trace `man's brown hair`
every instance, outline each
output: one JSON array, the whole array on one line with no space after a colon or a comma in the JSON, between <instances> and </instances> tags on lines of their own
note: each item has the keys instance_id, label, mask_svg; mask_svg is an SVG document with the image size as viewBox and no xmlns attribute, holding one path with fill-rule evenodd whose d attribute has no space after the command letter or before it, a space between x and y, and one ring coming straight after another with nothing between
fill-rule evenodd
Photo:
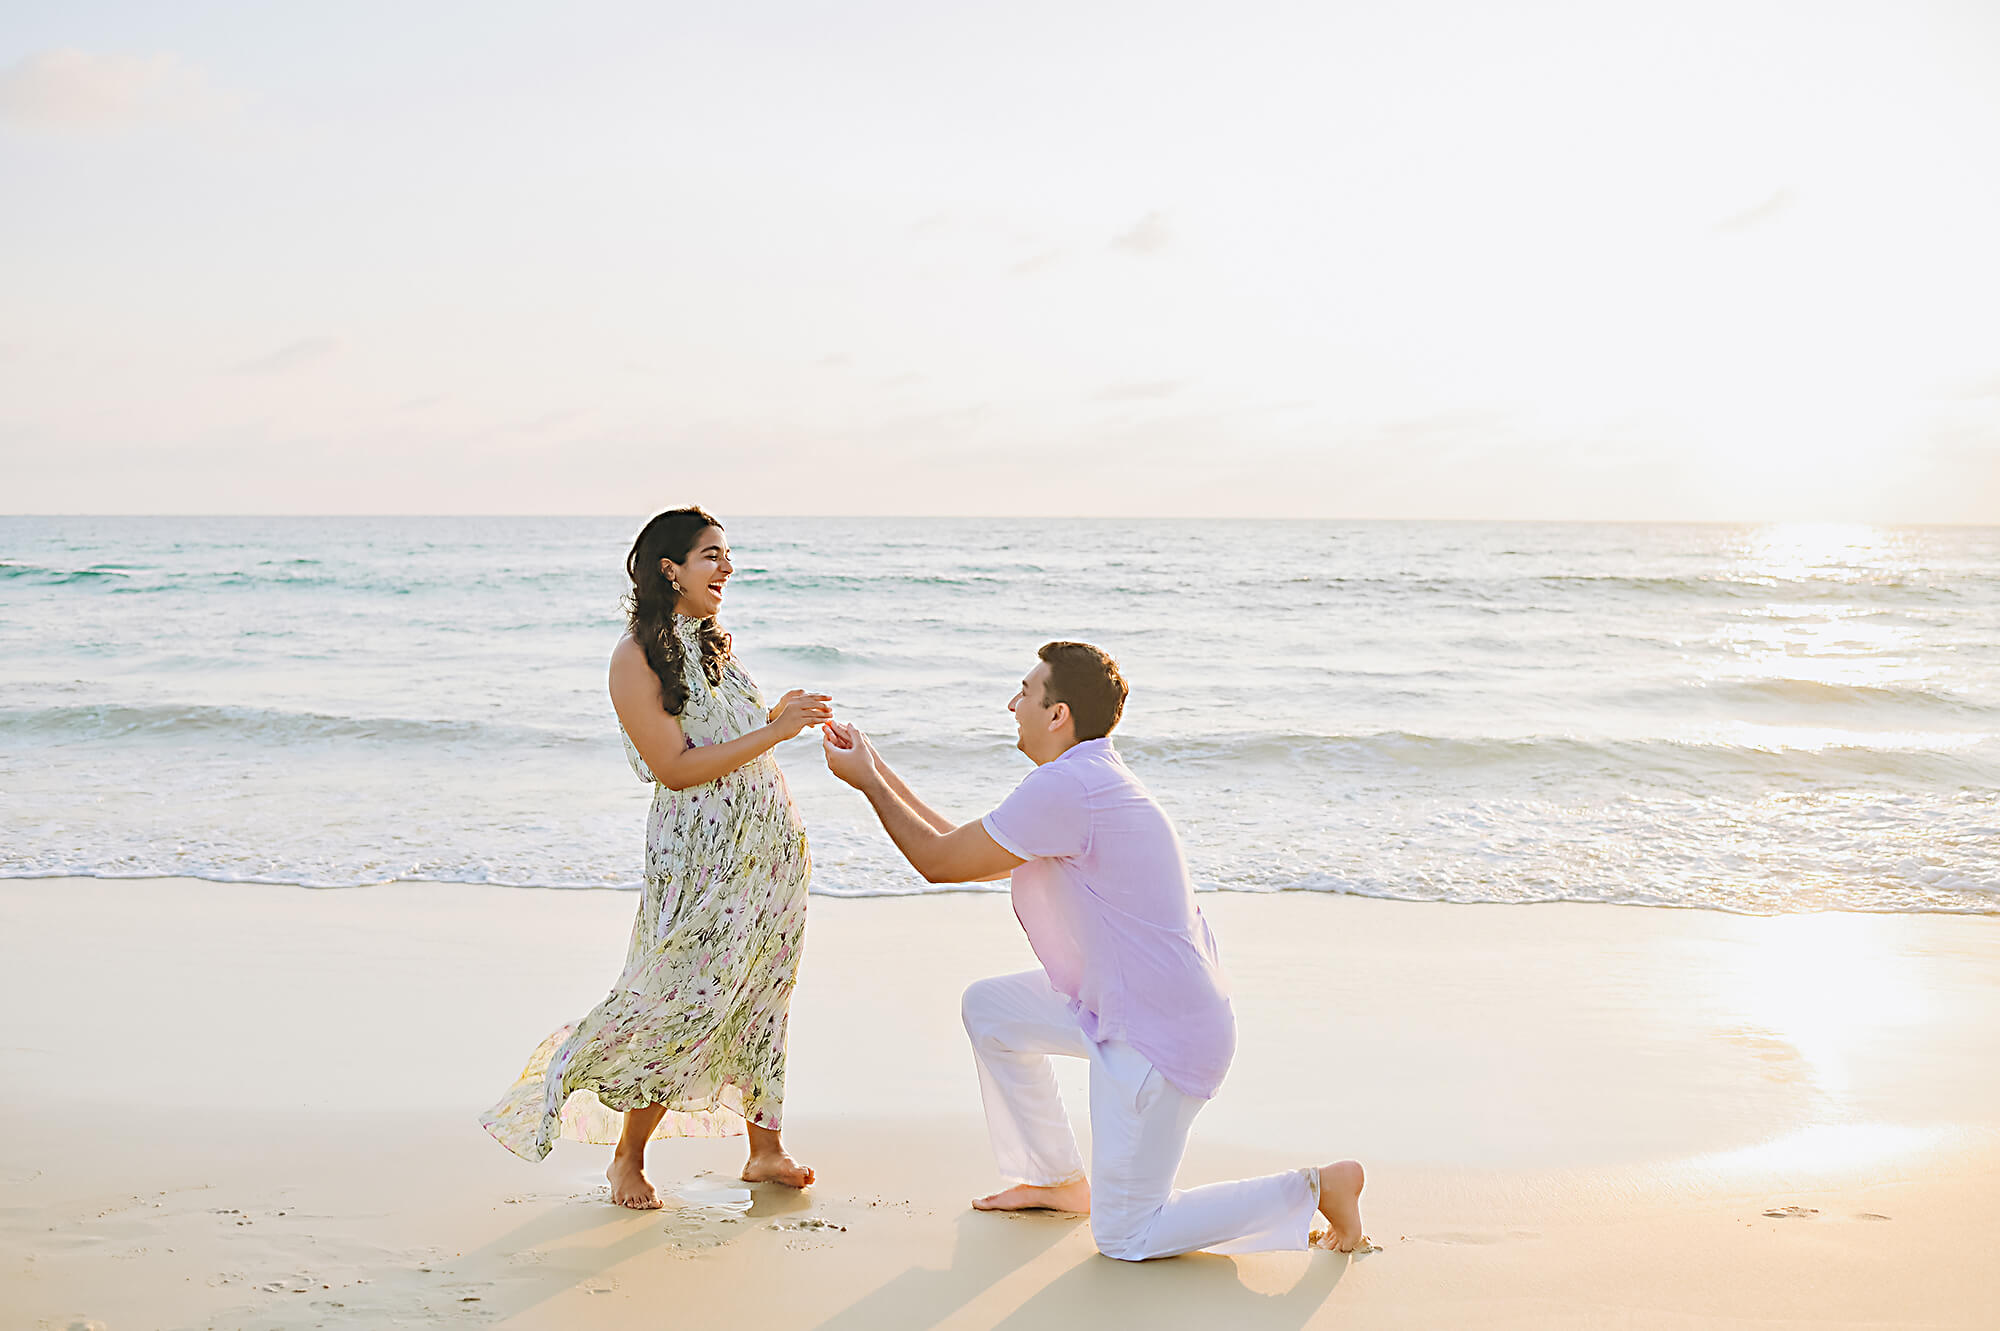
<instances>
[{"instance_id":1,"label":"man's brown hair","mask_svg":"<svg viewBox=\"0 0 2000 1331\"><path fill-rule=\"evenodd\" d=\"M1059 641L1044 644L1037 656L1051 669L1044 689L1043 705L1068 704L1078 742L1105 737L1118 724L1129 689L1114 660L1100 648L1083 642Z\"/></svg>"}]
</instances>

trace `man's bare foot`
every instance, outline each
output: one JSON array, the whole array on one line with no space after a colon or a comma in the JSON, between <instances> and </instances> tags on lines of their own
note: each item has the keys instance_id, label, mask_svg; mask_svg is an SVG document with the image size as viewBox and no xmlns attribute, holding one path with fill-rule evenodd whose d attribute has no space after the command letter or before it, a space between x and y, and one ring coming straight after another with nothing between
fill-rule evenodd
<instances>
[{"instance_id":1,"label":"man's bare foot","mask_svg":"<svg viewBox=\"0 0 2000 1331\"><path fill-rule=\"evenodd\" d=\"M1087 1215L1091 1209L1091 1194L1087 1179L1079 1178L1068 1183L1052 1186L1019 1185L972 1201L974 1209L984 1211L1012 1211L1041 1209Z\"/></svg>"},{"instance_id":2,"label":"man's bare foot","mask_svg":"<svg viewBox=\"0 0 2000 1331\"><path fill-rule=\"evenodd\" d=\"M1321 1168L1318 1210L1329 1222L1330 1229L1319 1241L1319 1246L1342 1252L1351 1252L1367 1243L1362 1227L1359 1198L1364 1185L1364 1171L1357 1161L1345 1160Z\"/></svg>"},{"instance_id":3,"label":"man's bare foot","mask_svg":"<svg viewBox=\"0 0 2000 1331\"><path fill-rule=\"evenodd\" d=\"M652 1184L645 1178L641 1160L617 1154L605 1173L611 1186L611 1199L615 1204L637 1210L659 1209L662 1205Z\"/></svg>"},{"instance_id":4,"label":"man's bare foot","mask_svg":"<svg viewBox=\"0 0 2000 1331\"><path fill-rule=\"evenodd\" d=\"M742 1180L750 1183L771 1182L802 1189L814 1183L815 1173L811 1168L796 1161L781 1146L752 1154L741 1175Z\"/></svg>"}]
</instances>

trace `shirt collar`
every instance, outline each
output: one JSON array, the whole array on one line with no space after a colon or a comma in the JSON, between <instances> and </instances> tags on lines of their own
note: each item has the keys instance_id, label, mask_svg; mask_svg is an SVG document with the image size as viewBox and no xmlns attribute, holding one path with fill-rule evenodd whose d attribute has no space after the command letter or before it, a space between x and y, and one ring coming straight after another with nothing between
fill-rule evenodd
<instances>
[{"instance_id":1,"label":"shirt collar","mask_svg":"<svg viewBox=\"0 0 2000 1331\"><path fill-rule=\"evenodd\" d=\"M1090 740L1078 742L1051 761L1059 762L1077 756L1085 757L1108 752L1115 752L1110 737L1106 736Z\"/></svg>"}]
</instances>

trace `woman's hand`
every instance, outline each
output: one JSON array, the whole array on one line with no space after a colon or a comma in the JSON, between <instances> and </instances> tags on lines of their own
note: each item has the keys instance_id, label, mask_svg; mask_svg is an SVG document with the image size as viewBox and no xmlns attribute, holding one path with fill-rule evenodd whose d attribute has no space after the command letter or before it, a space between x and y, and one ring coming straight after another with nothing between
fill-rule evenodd
<instances>
[{"instance_id":1,"label":"woman's hand","mask_svg":"<svg viewBox=\"0 0 2000 1331\"><path fill-rule=\"evenodd\" d=\"M786 693L768 715L770 724L778 733L783 741L799 735L805 728L830 722L833 716L830 696L795 689Z\"/></svg>"}]
</instances>

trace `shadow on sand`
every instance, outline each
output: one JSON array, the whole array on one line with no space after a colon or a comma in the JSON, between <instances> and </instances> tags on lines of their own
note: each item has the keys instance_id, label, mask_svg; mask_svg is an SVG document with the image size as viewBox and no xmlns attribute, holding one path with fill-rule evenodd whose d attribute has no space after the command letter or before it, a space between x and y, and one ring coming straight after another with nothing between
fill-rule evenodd
<instances>
[{"instance_id":1,"label":"shadow on sand","mask_svg":"<svg viewBox=\"0 0 2000 1331\"><path fill-rule=\"evenodd\" d=\"M1351 1256L1322 1251L1282 1255L1302 1265L1290 1286L1271 1294L1247 1286L1236 1259L1203 1253L1144 1263L1121 1262L1099 1255L1087 1240L1087 1222L1081 1217L1043 1215L1003 1216L967 1212L958 1219L953 1259L949 1269L913 1267L817 1325L813 1331L901 1331L950 1325L1016 1331L1078 1325L1255 1327L1262 1331L1293 1331L1304 1326L1325 1303L1352 1263ZM1056 1251L1082 1228L1085 1242L1067 1244L1073 1254Z\"/></svg>"}]
</instances>

